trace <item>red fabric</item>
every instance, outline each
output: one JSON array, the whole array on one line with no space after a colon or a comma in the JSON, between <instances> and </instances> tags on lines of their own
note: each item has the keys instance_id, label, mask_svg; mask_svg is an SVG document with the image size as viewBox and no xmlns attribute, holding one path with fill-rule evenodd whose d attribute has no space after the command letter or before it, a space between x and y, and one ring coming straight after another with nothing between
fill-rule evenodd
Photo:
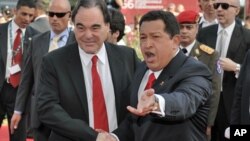
<instances>
[{"instance_id":1,"label":"red fabric","mask_svg":"<svg viewBox=\"0 0 250 141\"><path fill-rule=\"evenodd\" d=\"M153 85L156 79L154 75L154 73L151 73L149 76L148 81L144 90L146 90L152 88Z\"/></svg>"},{"instance_id":2,"label":"red fabric","mask_svg":"<svg viewBox=\"0 0 250 141\"><path fill-rule=\"evenodd\" d=\"M21 39L21 34L22 32L20 28L19 30L18 28L16 37L14 41L13 47L12 51L13 49L12 65L13 66L17 64L19 64L19 66L21 66L22 60L22 54ZM21 72L17 72L17 73L10 75L9 81L11 85L15 88L19 85L21 74Z\"/></svg>"},{"instance_id":3,"label":"red fabric","mask_svg":"<svg viewBox=\"0 0 250 141\"><path fill-rule=\"evenodd\" d=\"M98 58L97 56L93 56L92 61L92 66L91 73L92 71L93 94L93 101L94 119L94 128L97 129L101 129L106 131L109 132L108 120L107 115L106 107L104 97L101 83L99 75L97 71L97 66L96 66Z\"/></svg>"}]
</instances>

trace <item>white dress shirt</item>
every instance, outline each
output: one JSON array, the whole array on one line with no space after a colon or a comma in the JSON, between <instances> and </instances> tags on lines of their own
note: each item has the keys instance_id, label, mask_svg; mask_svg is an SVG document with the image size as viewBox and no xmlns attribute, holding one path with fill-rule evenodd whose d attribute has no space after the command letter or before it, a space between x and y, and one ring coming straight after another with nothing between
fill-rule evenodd
<instances>
[{"instance_id":1,"label":"white dress shirt","mask_svg":"<svg viewBox=\"0 0 250 141\"><path fill-rule=\"evenodd\" d=\"M23 52L23 43L24 35L26 30L25 28L21 28L13 21L15 20L12 20L9 24L8 29L8 33L7 40L8 38L7 45L7 49L6 70L5 77L7 80L10 76L10 72L9 70L12 64L12 58L13 54L12 51L14 43L14 41L16 37L17 33L16 31L20 28L21 30L22 31L21 38L21 47Z\"/></svg>"},{"instance_id":2,"label":"white dress shirt","mask_svg":"<svg viewBox=\"0 0 250 141\"><path fill-rule=\"evenodd\" d=\"M97 70L99 74L101 80L106 107L108 118L109 127L109 131L111 132L118 127L115 100L114 86L112 80L111 72L109 64L109 62L106 50L104 43L101 48L97 54L88 54L85 52L79 46L79 52L82 65L86 88L88 105L89 117L89 126L93 128L94 128L94 118L92 96L93 96L92 91L92 83L91 72L92 62L91 60L94 55L98 56L97 66Z\"/></svg>"}]
</instances>

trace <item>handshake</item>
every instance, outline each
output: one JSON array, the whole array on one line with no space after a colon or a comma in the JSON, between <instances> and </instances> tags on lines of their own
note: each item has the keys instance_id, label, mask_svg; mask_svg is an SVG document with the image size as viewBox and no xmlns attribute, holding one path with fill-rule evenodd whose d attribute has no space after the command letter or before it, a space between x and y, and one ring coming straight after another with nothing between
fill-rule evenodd
<instances>
[{"instance_id":1,"label":"handshake","mask_svg":"<svg viewBox=\"0 0 250 141\"><path fill-rule=\"evenodd\" d=\"M97 132L99 132L97 137L96 141L119 141L117 137L113 134L107 132L100 129L96 129Z\"/></svg>"}]
</instances>

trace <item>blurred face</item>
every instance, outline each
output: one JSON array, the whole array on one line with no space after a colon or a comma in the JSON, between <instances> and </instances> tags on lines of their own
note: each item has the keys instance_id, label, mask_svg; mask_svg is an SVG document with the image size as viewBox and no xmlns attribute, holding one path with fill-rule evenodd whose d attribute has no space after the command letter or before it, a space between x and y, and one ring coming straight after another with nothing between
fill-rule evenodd
<instances>
[{"instance_id":1,"label":"blurred face","mask_svg":"<svg viewBox=\"0 0 250 141\"><path fill-rule=\"evenodd\" d=\"M70 16L71 14L69 6L68 6L64 3L59 4L55 2L51 2L53 3L49 6L48 12L49 22L52 30L57 34L59 34L65 30L68 26L68 21L70 20Z\"/></svg>"},{"instance_id":2,"label":"blurred face","mask_svg":"<svg viewBox=\"0 0 250 141\"><path fill-rule=\"evenodd\" d=\"M14 20L17 25L22 28L26 28L31 22L33 20L35 11L35 8L31 8L27 6L21 6L19 9L15 10L15 18Z\"/></svg>"},{"instance_id":3,"label":"blurred face","mask_svg":"<svg viewBox=\"0 0 250 141\"><path fill-rule=\"evenodd\" d=\"M215 9L213 7L213 3L217 0L200 0L200 6L202 11L206 14L215 14Z\"/></svg>"},{"instance_id":4,"label":"blurred face","mask_svg":"<svg viewBox=\"0 0 250 141\"><path fill-rule=\"evenodd\" d=\"M107 39L107 35L109 31L109 24L105 23L104 21L104 17L101 11L98 7L94 7L88 8L80 7L75 17L75 26L74 30L76 39L79 45L86 53L93 54L97 53L102 46L104 41Z\"/></svg>"},{"instance_id":5,"label":"blurred face","mask_svg":"<svg viewBox=\"0 0 250 141\"><path fill-rule=\"evenodd\" d=\"M180 24L180 44L184 47L188 46L189 45L196 39L196 35L198 31L198 25L196 24Z\"/></svg>"},{"instance_id":6,"label":"blurred face","mask_svg":"<svg viewBox=\"0 0 250 141\"><path fill-rule=\"evenodd\" d=\"M140 45L143 56L146 63L149 68L150 69L154 71L158 71L164 68L171 60L174 56L178 47L179 43L179 35L175 35L171 40L170 35L169 35L164 31L165 27L164 21L160 20L156 20L154 21L147 21L143 22L140 28Z\"/></svg>"},{"instance_id":7,"label":"blurred face","mask_svg":"<svg viewBox=\"0 0 250 141\"><path fill-rule=\"evenodd\" d=\"M214 5L217 5L217 7L215 7L218 21L224 28L232 24L235 19L236 15L238 14L240 9L239 8L237 5L236 0L217 0ZM228 6L225 6L226 5Z\"/></svg>"}]
</instances>

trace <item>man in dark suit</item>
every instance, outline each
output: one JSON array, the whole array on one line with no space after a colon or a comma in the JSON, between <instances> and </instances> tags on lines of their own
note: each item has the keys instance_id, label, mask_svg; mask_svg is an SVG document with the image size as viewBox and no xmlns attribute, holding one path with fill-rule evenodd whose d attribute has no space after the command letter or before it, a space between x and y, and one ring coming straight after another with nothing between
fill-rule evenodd
<instances>
[{"instance_id":1,"label":"man in dark suit","mask_svg":"<svg viewBox=\"0 0 250 141\"><path fill-rule=\"evenodd\" d=\"M180 47L184 52L187 56L191 56L207 65L212 73L212 84L213 92L210 98L209 99L209 104L210 108L208 116L207 130L206 133L209 141L211 137L211 128L214 124L214 122L217 112L220 95L221 87L221 78L220 73L218 70L218 65L219 56L218 52L211 48L197 41L196 40L196 36L198 32L199 28L198 22L199 16L200 15L196 12L191 10L187 10L179 14L177 17L180 27Z\"/></svg>"},{"instance_id":2,"label":"man in dark suit","mask_svg":"<svg viewBox=\"0 0 250 141\"><path fill-rule=\"evenodd\" d=\"M0 67L1 71L0 78L0 89L1 87L0 96L0 103L3 109L5 114L7 114L8 122L10 126L10 121L14 111L14 105L20 79L20 75L23 68L23 63L27 57L27 52L30 40L34 35L39 32L33 29L34 28L27 27L33 18L35 10L35 5L32 1L28 0L19 0L16 5L15 18L11 21L4 24L0 25L0 43L1 41L0 48L1 52L0 61ZM10 141L24 141L26 138L25 120L21 120L19 128L14 134L10 135Z\"/></svg>"},{"instance_id":3,"label":"man in dark suit","mask_svg":"<svg viewBox=\"0 0 250 141\"><path fill-rule=\"evenodd\" d=\"M98 133L94 129L99 129L107 131L114 131L125 117L127 112L126 108L129 98L129 86L137 65L137 59L135 51L130 48L122 48L112 44L104 43L107 37L109 30L109 18L106 3L102 0L87 0L83 1L79 1L72 13L72 20L75 26L74 31L77 42L60 49L54 51L46 55L43 60L41 68L41 75L37 91L37 106L38 116L42 123L52 129L49 141L67 141L74 140L95 141ZM100 103L104 104L97 109ZM99 101L95 101L98 96ZM99 112L100 116L95 115ZM102 109L101 112L97 110ZM98 83L98 89L96 86Z\"/></svg>"},{"instance_id":4,"label":"man in dark suit","mask_svg":"<svg viewBox=\"0 0 250 141\"><path fill-rule=\"evenodd\" d=\"M235 89L235 97L233 103L231 115L231 119L230 124L233 125L250 125L250 113L249 109L250 105L250 96L249 91L250 81L249 77L250 67L250 51L247 52L247 53L244 61L241 68L240 73Z\"/></svg>"},{"instance_id":5,"label":"man in dark suit","mask_svg":"<svg viewBox=\"0 0 250 141\"><path fill-rule=\"evenodd\" d=\"M180 39L179 32L179 27L175 17L172 13L159 10L159 11L150 11L141 18L139 31L140 31L140 45L145 62L143 62L136 72L132 82L131 103L127 108L131 113L114 132L116 134L120 141L126 141L130 140L141 141L192 141L196 140L203 141L206 139L206 127L207 117L209 109L207 101L212 92L211 79L211 74L207 67L202 63L196 60L192 57L187 57L179 48ZM108 141L111 137L104 133L100 133L98 140L101 139Z\"/></svg>"},{"instance_id":6,"label":"man in dark suit","mask_svg":"<svg viewBox=\"0 0 250 141\"><path fill-rule=\"evenodd\" d=\"M70 4L68 0L52 0L49 5L48 11L51 13L58 11L65 13L63 17L57 17L57 14L49 14L49 19L51 30L36 36L32 39L30 49L23 69L21 82L18 90L15 105L15 112L12 118L11 125L11 132L14 132L18 127L19 121L21 120L23 113L24 115L28 109L29 111L28 99L32 98L31 99L32 106L31 107L31 126L34 131L34 137L35 141L47 141L50 134L50 129L41 124L37 116L36 105L36 95L37 83L39 79L40 75L40 68L43 56L49 52L50 48L52 48L53 40L54 37L60 36L61 39L57 42L59 48L74 42L75 40L73 32L68 27L68 22L70 18L71 13L67 13L70 11ZM56 27L55 25L56 22Z\"/></svg>"},{"instance_id":7,"label":"man in dark suit","mask_svg":"<svg viewBox=\"0 0 250 141\"><path fill-rule=\"evenodd\" d=\"M47 7L44 1L45 0L37 0L36 3L35 19L34 20L30 25L32 27L42 33L43 33L50 30L50 27L47 15L46 14Z\"/></svg>"},{"instance_id":8,"label":"man in dark suit","mask_svg":"<svg viewBox=\"0 0 250 141\"><path fill-rule=\"evenodd\" d=\"M216 9L217 17L219 24L217 25L213 25L204 29L200 30L197 36L197 40L215 49L219 52L220 56L219 62L220 68L219 70L222 72L222 86L219 104L218 110L214 125L212 129L212 141L216 141L218 140L222 141L226 140L224 136L224 131L229 125L230 120L231 108L233 103L234 95L234 90L238 73L239 75L240 65L244 58L246 53L250 46L250 40L247 38L250 34L249 30L245 29L241 26L235 22L235 16L239 13L240 9L240 4L239 0L219 0L214 3L214 8Z\"/></svg>"}]
</instances>

